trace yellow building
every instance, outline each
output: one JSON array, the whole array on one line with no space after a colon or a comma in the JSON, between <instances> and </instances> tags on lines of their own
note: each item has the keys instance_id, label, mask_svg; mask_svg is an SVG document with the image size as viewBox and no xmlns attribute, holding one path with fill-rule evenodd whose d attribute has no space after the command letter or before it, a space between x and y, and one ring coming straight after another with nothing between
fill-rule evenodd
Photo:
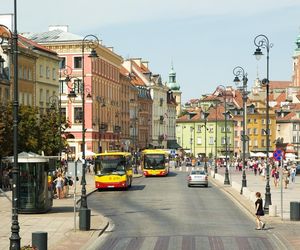
<instances>
[{"instance_id":1,"label":"yellow building","mask_svg":"<svg viewBox=\"0 0 300 250\"><path fill-rule=\"evenodd\" d=\"M267 145L266 126L266 106L264 101L258 100L251 100L251 105L248 105L247 122L247 134L249 137L249 152L261 152L266 153L267 149L266 150ZM276 119L274 111L271 107L269 110L269 128L270 132L269 137L269 152L273 152L275 148L276 130Z\"/></svg>"}]
</instances>

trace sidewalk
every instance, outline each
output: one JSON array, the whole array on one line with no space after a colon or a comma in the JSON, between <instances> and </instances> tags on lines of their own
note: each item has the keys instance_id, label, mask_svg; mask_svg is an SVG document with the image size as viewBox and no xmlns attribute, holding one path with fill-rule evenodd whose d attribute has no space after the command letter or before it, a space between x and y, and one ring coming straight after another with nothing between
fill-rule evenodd
<instances>
[{"instance_id":1,"label":"sidewalk","mask_svg":"<svg viewBox=\"0 0 300 250\"><path fill-rule=\"evenodd\" d=\"M290 248L287 249L300 249L300 229L299 231L300 221L290 221L290 201L300 201L300 176L298 175L294 184L289 184L287 189L283 189L283 207L283 219L281 216L281 187L274 188L273 179L270 175L271 198L272 204L277 206L277 215L272 217L271 210L269 215L265 215L264 219L267 223L269 229L274 232L278 233L281 240L287 244ZM261 176L255 176L251 170L246 170L247 187L243 189L243 194L241 194L242 172L234 169L230 169L229 172L230 185L224 185L225 168L219 168L218 173L214 175L214 171L211 171L211 182L218 186L224 192L251 217L253 218L253 225L255 225L254 205L255 199L255 192L261 192L263 200L265 199L265 187L266 183Z\"/></svg>"},{"instance_id":2,"label":"sidewalk","mask_svg":"<svg viewBox=\"0 0 300 250\"><path fill-rule=\"evenodd\" d=\"M295 201L300 202L300 197L299 195L300 191L300 176L296 176L295 183L289 183L287 189L282 188L282 200L283 206L281 207L281 191L280 182L278 187L275 188L273 181L273 179L270 174L270 188L272 205L277 207L277 212L276 216L281 217L281 209L283 210L283 220L290 220L290 202ZM263 200L265 197L265 193L266 181L259 175L255 176L252 170L246 170L247 187L243 189L243 195L248 199L254 203L256 199L255 194L257 192L261 192ZM238 171L234 169L230 169L229 174L230 182L232 188L239 192L241 191L242 175L242 171ZM224 181L224 174L225 170L224 168L220 168L215 178L216 179L222 182ZM272 211L270 209L270 216Z\"/></svg>"},{"instance_id":3,"label":"sidewalk","mask_svg":"<svg viewBox=\"0 0 300 250\"><path fill-rule=\"evenodd\" d=\"M74 214L74 184L69 191L70 197L63 199L53 199L53 207L49 212L42 214L19 214L18 219L20 228L21 246L31 245L32 232L42 231L48 233L48 250L55 249L70 249L74 250L79 249L84 249L97 237L103 232L108 225L108 219L92 210L91 213L91 230L87 231L78 231L79 221L78 211L75 218ZM0 232L0 250L5 250L9 249L11 232L11 226L12 206L10 201L0 192L0 219L1 223ZM87 195L88 195L95 191L94 180L94 176L87 173L86 178L87 186L86 184ZM80 200L81 190L81 186L77 181L76 200ZM74 230L74 217L76 220L76 233ZM11 192L5 192L6 195L11 198Z\"/></svg>"}]
</instances>

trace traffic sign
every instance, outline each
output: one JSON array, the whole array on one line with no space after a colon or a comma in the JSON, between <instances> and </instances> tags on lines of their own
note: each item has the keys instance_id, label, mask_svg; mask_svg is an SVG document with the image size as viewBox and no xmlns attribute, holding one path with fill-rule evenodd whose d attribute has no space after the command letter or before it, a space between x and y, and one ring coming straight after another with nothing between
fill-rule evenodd
<instances>
[{"instance_id":1,"label":"traffic sign","mask_svg":"<svg viewBox=\"0 0 300 250\"><path fill-rule=\"evenodd\" d=\"M273 152L273 156L274 160L279 161L281 161L284 157L284 151L280 150L281 149L277 149Z\"/></svg>"}]
</instances>

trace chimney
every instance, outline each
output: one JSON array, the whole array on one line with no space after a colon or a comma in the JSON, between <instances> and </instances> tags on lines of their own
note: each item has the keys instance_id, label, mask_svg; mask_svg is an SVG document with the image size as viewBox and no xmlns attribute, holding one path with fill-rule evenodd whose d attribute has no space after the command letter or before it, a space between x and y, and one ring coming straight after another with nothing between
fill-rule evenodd
<instances>
[{"instance_id":1,"label":"chimney","mask_svg":"<svg viewBox=\"0 0 300 250\"><path fill-rule=\"evenodd\" d=\"M67 25L49 25L48 30L48 31L59 30L66 32L70 31L69 30L69 26Z\"/></svg>"}]
</instances>

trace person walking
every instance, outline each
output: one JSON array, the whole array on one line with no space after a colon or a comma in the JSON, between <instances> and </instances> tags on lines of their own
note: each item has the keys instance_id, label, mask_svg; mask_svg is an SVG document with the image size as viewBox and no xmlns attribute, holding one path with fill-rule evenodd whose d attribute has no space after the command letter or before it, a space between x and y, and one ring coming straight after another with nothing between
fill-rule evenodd
<instances>
[{"instance_id":1,"label":"person walking","mask_svg":"<svg viewBox=\"0 0 300 250\"><path fill-rule=\"evenodd\" d=\"M265 228L265 221L264 223L261 219L261 216L264 216L263 203L260 192L256 192L256 196L257 200L255 202L255 207L256 223L256 230L261 230Z\"/></svg>"},{"instance_id":2,"label":"person walking","mask_svg":"<svg viewBox=\"0 0 300 250\"><path fill-rule=\"evenodd\" d=\"M291 183L295 183L296 170L296 166L295 163L293 163L290 170L290 179Z\"/></svg>"},{"instance_id":3,"label":"person walking","mask_svg":"<svg viewBox=\"0 0 300 250\"><path fill-rule=\"evenodd\" d=\"M283 180L284 184L284 187L286 190L289 183L290 172L289 171L287 168L287 166L284 166L283 170L282 171Z\"/></svg>"},{"instance_id":4,"label":"person walking","mask_svg":"<svg viewBox=\"0 0 300 250\"><path fill-rule=\"evenodd\" d=\"M62 177L61 173L58 173L57 177L54 181L56 189L57 199L62 199L63 197L63 189L64 179Z\"/></svg>"}]
</instances>

